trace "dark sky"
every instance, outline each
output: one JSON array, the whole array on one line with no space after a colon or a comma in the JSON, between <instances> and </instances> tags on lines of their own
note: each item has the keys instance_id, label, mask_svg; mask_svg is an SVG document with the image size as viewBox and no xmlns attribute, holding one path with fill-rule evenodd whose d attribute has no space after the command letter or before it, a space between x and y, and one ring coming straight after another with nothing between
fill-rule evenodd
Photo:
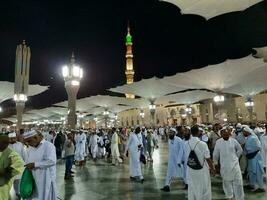
<instances>
[{"instance_id":1,"label":"dark sky","mask_svg":"<svg viewBox=\"0 0 267 200\"><path fill-rule=\"evenodd\" d=\"M179 8L171 4L154 0L131 0L89 1L84 2L74 1L56 1L49 3L45 1L29 0L27 2L10 0L0 4L0 81L14 81L15 48L24 38L32 51L30 78L31 84L51 85L50 90L29 100L28 105L37 108L44 107L67 99L63 81L60 73L62 65L68 63L72 51L75 52L77 62L84 68L85 74L78 96L83 97L98 94L103 94L108 88L123 84L125 80L125 40L127 21L130 20L134 44L134 65L136 74L135 80L156 76L160 77L221 62L229 58L238 58L249 55L253 48L267 45L267 1L258 4L242 12L238 12L222 15L207 21L202 17L195 15L181 15Z\"/></svg>"}]
</instances>

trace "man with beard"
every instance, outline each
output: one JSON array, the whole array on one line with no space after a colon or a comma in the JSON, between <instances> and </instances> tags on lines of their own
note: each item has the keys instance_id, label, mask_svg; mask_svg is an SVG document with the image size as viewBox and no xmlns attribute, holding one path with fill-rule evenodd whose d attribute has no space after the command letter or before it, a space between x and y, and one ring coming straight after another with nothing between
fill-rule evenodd
<instances>
[{"instance_id":1,"label":"man with beard","mask_svg":"<svg viewBox=\"0 0 267 200\"><path fill-rule=\"evenodd\" d=\"M56 151L54 145L48 142L41 137L38 131L32 130L23 134L24 138L24 142L29 146L27 150L26 168L31 169L36 185L34 193L28 200L56 200Z\"/></svg>"},{"instance_id":2,"label":"man with beard","mask_svg":"<svg viewBox=\"0 0 267 200\"><path fill-rule=\"evenodd\" d=\"M179 177L183 177L183 172L182 174L183 169L181 163L182 165L183 153L184 153L183 148L183 143L181 138L176 136L177 132L175 128L171 128L169 132L169 151L168 166L167 175L165 181L165 186L162 188L161 189L162 191L169 192L170 190L170 186L173 179L174 178Z\"/></svg>"},{"instance_id":3,"label":"man with beard","mask_svg":"<svg viewBox=\"0 0 267 200\"><path fill-rule=\"evenodd\" d=\"M210 152L208 148L207 144L199 139L199 129L197 125L196 125L191 128L191 137L188 142L186 149L188 161L188 200L211 200L212 196L211 190L210 169L212 174L215 174L215 170L210 156Z\"/></svg>"},{"instance_id":4,"label":"man with beard","mask_svg":"<svg viewBox=\"0 0 267 200\"><path fill-rule=\"evenodd\" d=\"M130 171L130 179L133 180L139 181L143 184L144 180L141 169L141 164L140 160L141 150L142 145L137 135L140 134L141 130L140 127L137 127L134 132L131 133L129 137L125 153L125 156L127 156L127 151L129 150L130 161L129 165Z\"/></svg>"},{"instance_id":5,"label":"man with beard","mask_svg":"<svg viewBox=\"0 0 267 200\"><path fill-rule=\"evenodd\" d=\"M231 130L227 127L223 127L220 132L222 137L222 138L218 139L216 142L213 154L213 158L214 164L215 164L217 169L219 169L219 162L220 164L220 173L222 177L223 181L223 188L225 195L227 199L244 200L244 196L243 185L242 175L239 163L239 158L242 154L243 150L238 141L231 137Z\"/></svg>"},{"instance_id":6,"label":"man with beard","mask_svg":"<svg viewBox=\"0 0 267 200\"><path fill-rule=\"evenodd\" d=\"M185 156L189 154L187 151L187 145L190 138L191 133L190 132L190 127L188 126L186 126L184 131L183 134L183 152L184 150L182 165L183 163L183 180L185 185L184 189L187 190L188 188L188 171L187 173L188 169L186 168L188 168L187 164L188 158Z\"/></svg>"}]
</instances>

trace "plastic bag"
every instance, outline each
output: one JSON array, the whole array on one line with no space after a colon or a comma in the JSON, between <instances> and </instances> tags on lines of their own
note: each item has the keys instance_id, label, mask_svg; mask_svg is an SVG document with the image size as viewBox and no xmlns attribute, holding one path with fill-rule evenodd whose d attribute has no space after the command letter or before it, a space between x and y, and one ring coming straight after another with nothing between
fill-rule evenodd
<instances>
[{"instance_id":1,"label":"plastic bag","mask_svg":"<svg viewBox=\"0 0 267 200\"><path fill-rule=\"evenodd\" d=\"M21 198L26 199L31 197L34 191L35 185L35 181L33 177L32 172L30 169L26 168L25 169L22 175L20 185L20 194Z\"/></svg>"}]
</instances>

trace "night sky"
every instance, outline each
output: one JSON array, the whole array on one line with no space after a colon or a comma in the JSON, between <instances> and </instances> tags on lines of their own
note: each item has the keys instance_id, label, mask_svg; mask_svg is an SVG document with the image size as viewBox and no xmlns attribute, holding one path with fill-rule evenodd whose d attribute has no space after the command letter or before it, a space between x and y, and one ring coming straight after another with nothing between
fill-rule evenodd
<instances>
[{"instance_id":1,"label":"night sky","mask_svg":"<svg viewBox=\"0 0 267 200\"><path fill-rule=\"evenodd\" d=\"M207 20L197 15L181 15L179 8L174 5L156 0L132 0L90 1L83 2L75 1L69 1L49 3L45 1L30 0L26 1L6 1L0 5L0 81L14 81L15 48L24 38L31 49L32 53L30 75L30 84L51 85L50 90L29 100L27 107L41 108L67 99L63 79L61 75L61 66L68 63L73 50L76 56L76 61L84 68L85 76L81 83L81 87L78 96L79 98L99 94L105 94L105 90L125 83L125 38L127 30L127 21L130 21L134 45L134 55L135 81L154 76L161 77L196 68L200 68L210 64L220 63L229 58L239 58L249 55L254 47L261 47L267 45L267 0L244 11L227 14ZM4 105L13 107L15 103L5 102Z\"/></svg>"}]
</instances>

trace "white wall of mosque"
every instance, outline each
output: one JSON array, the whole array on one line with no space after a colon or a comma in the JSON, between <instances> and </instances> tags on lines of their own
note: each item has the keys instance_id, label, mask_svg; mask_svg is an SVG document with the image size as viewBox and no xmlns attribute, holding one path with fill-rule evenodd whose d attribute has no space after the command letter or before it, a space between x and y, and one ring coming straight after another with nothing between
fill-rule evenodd
<instances>
[{"instance_id":1,"label":"white wall of mosque","mask_svg":"<svg viewBox=\"0 0 267 200\"><path fill-rule=\"evenodd\" d=\"M161 126L176 124L189 124L189 119L191 124L192 123L200 123L201 119L199 109L200 104L195 104L197 105L192 105L193 111L191 117L187 116L181 116L181 112L182 114L187 106L168 106L170 107L157 106L155 114L154 121L153 121L152 117L148 108L143 110L145 114L144 118L140 118L140 110L138 109L133 109L121 112L118 114L119 124L121 126L128 126L143 125L148 126L152 125Z\"/></svg>"},{"instance_id":2,"label":"white wall of mosque","mask_svg":"<svg viewBox=\"0 0 267 200\"><path fill-rule=\"evenodd\" d=\"M211 100L206 100L200 104L196 104L192 105L193 111L192 115L185 117L181 115L186 107L187 106L171 106L165 107L161 106L157 106L155 116L154 125L159 126L178 124L210 123L218 122L225 118L229 122L250 122L250 117L248 109L245 106L245 98L241 97L234 97L230 95L226 97L225 102L221 105L217 105ZM143 110L145 114L144 120L140 116L140 109L135 109L124 111L118 114L119 126L127 126L144 125L149 126L153 124L150 113L149 108ZM267 117L267 93L254 96L253 121L266 121Z\"/></svg>"}]
</instances>

